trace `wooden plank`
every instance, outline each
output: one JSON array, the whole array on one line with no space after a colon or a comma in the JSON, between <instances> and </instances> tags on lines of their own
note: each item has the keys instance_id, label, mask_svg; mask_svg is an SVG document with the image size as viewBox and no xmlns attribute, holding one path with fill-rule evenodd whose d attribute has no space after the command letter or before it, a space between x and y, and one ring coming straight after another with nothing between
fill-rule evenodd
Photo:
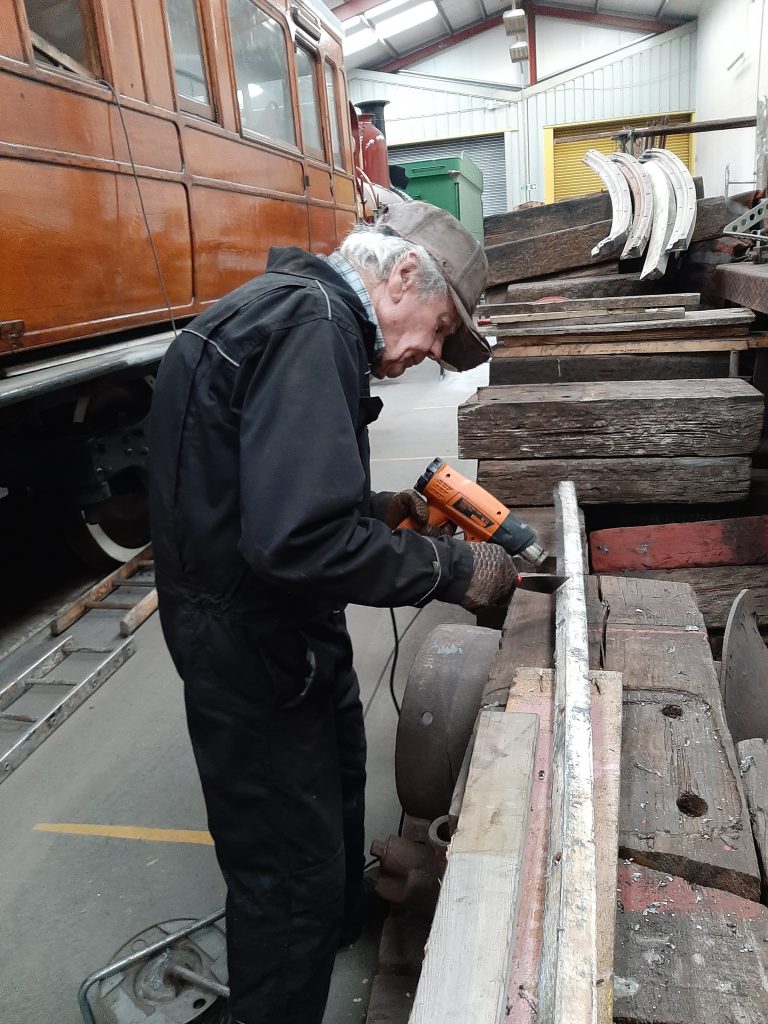
<instances>
[{"instance_id":1,"label":"wooden plank","mask_svg":"<svg viewBox=\"0 0 768 1024\"><path fill-rule=\"evenodd\" d=\"M742 590L733 603L725 627L719 680L725 708L725 715L734 743L755 738L768 739L768 650L760 633L758 617L751 590Z\"/></svg>"},{"instance_id":2,"label":"wooden plank","mask_svg":"<svg viewBox=\"0 0 768 1024\"><path fill-rule=\"evenodd\" d=\"M762 428L764 398L758 391L740 379L575 383L529 386L481 388L458 408L459 453L461 458L493 459L590 457L695 456L745 455L759 446Z\"/></svg>"},{"instance_id":3,"label":"wooden plank","mask_svg":"<svg viewBox=\"0 0 768 1024\"><path fill-rule=\"evenodd\" d=\"M623 574L643 579L666 580L689 584L695 592L698 603L708 629L721 630L725 628L731 607L742 589L750 588L756 613L763 620L768 619L768 572L763 565L748 566L718 566L698 568L683 568L671 570L636 570Z\"/></svg>"},{"instance_id":4,"label":"wooden plank","mask_svg":"<svg viewBox=\"0 0 768 1024\"><path fill-rule=\"evenodd\" d=\"M737 263L729 263L714 270L714 290L719 297L748 307L768 315L768 264Z\"/></svg>"},{"instance_id":5,"label":"wooden plank","mask_svg":"<svg viewBox=\"0 0 768 1024\"><path fill-rule=\"evenodd\" d=\"M639 273L621 274L603 274L587 278L580 276L564 276L536 281L529 281L507 285L505 293L508 302L528 302L550 297L565 297L571 299L592 299L596 297L614 297L620 295L638 295L645 296L652 294L654 286L640 281Z\"/></svg>"},{"instance_id":6,"label":"wooden plank","mask_svg":"<svg viewBox=\"0 0 768 1024\"><path fill-rule=\"evenodd\" d=\"M119 583L128 579L139 569L151 562L152 554L151 545L96 584L59 613L50 623L50 631L53 636L58 636L72 625L96 602L103 601L115 588Z\"/></svg>"},{"instance_id":7,"label":"wooden plank","mask_svg":"<svg viewBox=\"0 0 768 1024\"><path fill-rule=\"evenodd\" d=\"M501 338L535 338L544 343L543 339L551 338L555 341L563 341L570 337L583 338L619 335L647 336L647 340L662 339L668 336L679 336L684 337L709 334L716 331L712 336L722 336L722 332L728 330L734 337L746 334L756 315L751 311L740 308L718 310L687 310L682 318L655 319L650 321L650 325L645 331L632 319L576 324L561 327L551 324L527 324L519 328L501 323L484 328L484 334L492 333Z\"/></svg>"},{"instance_id":8,"label":"wooden plank","mask_svg":"<svg viewBox=\"0 0 768 1024\"><path fill-rule=\"evenodd\" d=\"M748 803L753 834L762 870L762 888L761 897L764 903L768 895L768 741L764 738L755 738L737 742L736 749L743 783Z\"/></svg>"},{"instance_id":9,"label":"wooden plank","mask_svg":"<svg viewBox=\"0 0 768 1024\"><path fill-rule=\"evenodd\" d=\"M542 669L520 668L515 674L507 705L507 712L538 714L540 724L521 883L521 896L510 971L507 1024L537 1024L538 978L542 944L542 922L547 870L547 850L552 749L551 745L554 686L552 671ZM597 874L597 1024L608 1024L612 1021L614 912L618 841L618 813L622 686L620 674L591 672L592 706Z\"/></svg>"},{"instance_id":10,"label":"wooden plank","mask_svg":"<svg viewBox=\"0 0 768 1024\"><path fill-rule=\"evenodd\" d=\"M589 540L591 564L594 572L609 573L632 570L768 563L768 516L752 516L707 521L613 528L591 532ZM707 499L691 498L694 502Z\"/></svg>"},{"instance_id":11,"label":"wooden plank","mask_svg":"<svg viewBox=\"0 0 768 1024\"><path fill-rule=\"evenodd\" d=\"M158 599L157 590L153 589L127 612L127 614L120 619L120 634L125 637L130 636L137 629L157 610L158 604Z\"/></svg>"},{"instance_id":12,"label":"wooden plank","mask_svg":"<svg viewBox=\"0 0 768 1024\"><path fill-rule=\"evenodd\" d=\"M612 220L608 219L580 226L572 227L533 237L518 237L513 240L486 246L485 250L489 267L487 285L491 286L525 279L537 275L554 273L590 263L590 251L610 232ZM596 259L595 263L603 262L613 258L613 254L606 253Z\"/></svg>"},{"instance_id":13,"label":"wooden plank","mask_svg":"<svg viewBox=\"0 0 768 1024\"><path fill-rule=\"evenodd\" d=\"M566 383L574 381L692 379L727 377L729 373L729 353L701 353L654 355L621 354L610 356L594 356L518 357L492 358L489 367L489 382L491 386L548 383Z\"/></svg>"},{"instance_id":14,"label":"wooden plank","mask_svg":"<svg viewBox=\"0 0 768 1024\"><path fill-rule=\"evenodd\" d=\"M482 459L478 464L477 481L504 503L523 501L528 505L549 504L552 489L559 480L570 479L574 481L582 505L622 503L629 504L730 502L745 500L749 494L751 478L751 461L749 456L714 458L613 458L500 460ZM598 571L615 571L612 567Z\"/></svg>"},{"instance_id":15,"label":"wooden plank","mask_svg":"<svg viewBox=\"0 0 768 1024\"><path fill-rule=\"evenodd\" d=\"M700 305L701 297L699 292L671 293L628 295L615 295L574 299L557 299L549 301L541 301L504 302L479 305L476 312L481 316L493 316L499 314L531 314L549 312L587 313L599 310L613 311L673 307L687 307L694 308Z\"/></svg>"},{"instance_id":16,"label":"wooden plank","mask_svg":"<svg viewBox=\"0 0 768 1024\"><path fill-rule=\"evenodd\" d=\"M581 325L612 324L617 321L638 323L642 324L656 321L683 320L685 316L684 306L656 308L650 306L642 309L610 309L587 312L570 313L566 312L553 312L494 314L482 316L483 323L487 318L494 325L530 324L535 326L542 323L558 330Z\"/></svg>"},{"instance_id":17,"label":"wooden plank","mask_svg":"<svg viewBox=\"0 0 768 1024\"><path fill-rule=\"evenodd\" d=\"M558 572L568 578L556 593L555 679L550 828L547 861L548 868L544 910L542 958L539 978L538 1001L540 1019L555 1024L593 1024L596 1020L597 947L597 895L591 701L582 543L577 500L572 482L560 482L555 492L556 521L558 530Z\"/></svg>"},{"instance_id":18,"label":"wooden plank","mask_svg":"<svg viewBox=\"0 0 768 1024\"><path fill-rule=\"evenodd\" d=\"M603 220L611 220L612 208L610 198L604 191L594 194L561 201L523 210L518 210L486 216L484 220L484 228L486 244L493 244L489 241L496 236L503 237L511 233L518 237L529 237L577 226L581 226Z\"/></svg>"},{"instance_id":19,"label":"wooden plank","mask_svg":"<svg viewBox=\"0 0 768 1024\"><path fill-rule=\"evenodd\" d=\"M679 878L632 864L619 865L619 886L616 931L615 1019L623 1024L701 1024L705 1021L762 1024L768 1023L768 944L763 940L768 930L768 909L755 902L709 888L690 884Z\"/></svg>"},{"instance_id":20,"label":"wooden plank","mask_svg":"<svg viewBox=\"0 0 768 1024\"><path fill-rule=\"evenodd\" d=\"M602 668L623 673L624 693L620 820L620 856L681 877L692 883L716 887L753 900L759 896L759 875L746 804L732 740L728 731L704 622L691 588L684 584L644 579L598 576L601 608L592 609L591 626L600 637Z\"/></svg>"},{"instance_id":21,"label":"wooden plank","mask_svg":"<svg viewBox=\"0 0 768 1024\"><path fill-rule=\"evenodd\" d=\"M447 865L410 1019L411 1024L467 1024L500 1024L505 1014L510 951L516 915L524 838L526 834L538 723L536 715L508 715L488 710L482 712L459 824L448 851Z\"/></svg>"},{"instance_id":22,"label":"wooden plank","mask_svg":"<svg viewBox=\"0 0 768 1024\"><path fill-rule=\"evenodd\" d=\"M525 341L502 339L493 351L493 359L516 358L548 358L608 355L645 354L665 354L733 352L768 348L768 334L746 336L746 337L661 340L648 341L625 339L618 341L589 341L539 344Z\"/></svg>"}]
</instances>

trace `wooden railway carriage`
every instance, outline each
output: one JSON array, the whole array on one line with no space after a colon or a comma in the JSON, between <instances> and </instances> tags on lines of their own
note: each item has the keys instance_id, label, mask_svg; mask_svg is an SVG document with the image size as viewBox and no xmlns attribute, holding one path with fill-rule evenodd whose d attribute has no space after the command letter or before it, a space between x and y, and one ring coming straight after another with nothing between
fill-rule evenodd
<instances>
[{"instance_id":1,"label":"wooden railway carriage","mask_svg":"<svg viewBox=\"0 0 768 1024\"><path fill-rule=\"evenodd\" d=\"M281 0L0 0L0 441L0 496L31 492L66 512L76 540L92 554L124 559L148 540L144 495L144 421L151 397L152 375L169 340L170 317L183 321L263 269L270 245L290 244L328 253L357 218L353 149L338 22L321 4Z\"/></svg>"}]
</instances>

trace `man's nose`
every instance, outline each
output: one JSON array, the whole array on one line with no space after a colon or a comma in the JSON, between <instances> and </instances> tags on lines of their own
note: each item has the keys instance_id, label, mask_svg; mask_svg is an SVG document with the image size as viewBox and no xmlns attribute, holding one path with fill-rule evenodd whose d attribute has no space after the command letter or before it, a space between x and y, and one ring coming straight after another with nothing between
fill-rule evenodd
<instances>
[{"instance_id":1,"label":"man's nose","mask_svg":"<svg viewBox=\"0 0 768 1024\"><path fill-rule=\"evenodd\" d=\"M442 355L443 345L444 343L442 338L436 338L428 352L429 359L440 360Z\"/></svg>"}]
</instances>

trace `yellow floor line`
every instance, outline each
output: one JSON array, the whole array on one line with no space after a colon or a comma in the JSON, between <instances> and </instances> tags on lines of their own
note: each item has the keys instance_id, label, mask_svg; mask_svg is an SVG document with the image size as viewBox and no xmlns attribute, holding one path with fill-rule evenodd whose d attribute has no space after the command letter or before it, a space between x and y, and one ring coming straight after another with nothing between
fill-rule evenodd
<instances>
[{"instance_id":1,"label":"yellow floor line","mask_svg":"<svg viewBox=\"0 0 768 1024\"><path fill-rule=\"evenodd\" d=\"M202 830L159 828L149 828L121 825L105 825L70 823L38 823L33 830L74 835L83 835L151 842L181 843L208 846L213 846L213 841L208 831Z\"/></svg>"}]
</instances>

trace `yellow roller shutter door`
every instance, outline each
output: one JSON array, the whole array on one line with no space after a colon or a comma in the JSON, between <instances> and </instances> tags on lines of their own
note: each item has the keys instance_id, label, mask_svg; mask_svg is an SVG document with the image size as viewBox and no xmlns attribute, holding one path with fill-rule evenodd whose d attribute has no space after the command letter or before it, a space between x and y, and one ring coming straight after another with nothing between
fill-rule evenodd
<instances>
[{"instance_id":1,"label":"yellow roller shutter door","mask_svg":"<svg viewBox=\"0 0 768 1024\"><path fill-rule=\"evenodd\" d=\"M619 149L618 143L610 138L586 139L591 130L596 132L617 131L628 127L646 125L653 119L646 117L619 121L569 125L553 129L553 158L552 162L554 182L553 196L554 200L566 199L603 190L602 180L592 170L582 163L582 159L587 150L592 148L608 154ZM688 168L692 170L692 135L673 135L666 138L666 148L677 155ZM668 124L690 123L692 114L668 114ZM663 134L663 126L658 131Z\"/></svg>"}]
</instances>

